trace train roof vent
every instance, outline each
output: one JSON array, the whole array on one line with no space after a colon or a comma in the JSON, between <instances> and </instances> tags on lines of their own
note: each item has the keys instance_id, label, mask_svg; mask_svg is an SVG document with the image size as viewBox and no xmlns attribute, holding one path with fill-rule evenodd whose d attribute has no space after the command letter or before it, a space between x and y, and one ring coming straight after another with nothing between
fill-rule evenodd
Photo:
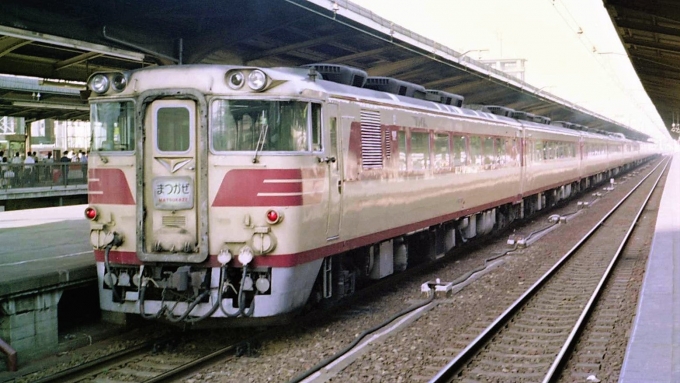
<instances>
[{"instance_id":1,"label":"train roof vent","mask_svg":"<svg viewBox=\"0 0 680 383\"><path fill-rule=\"evenodd\" d=\"M560 126L565 128L574 129L580 130L581 129L577 129L576 126L578 124L574 124L570 122L564 121L555 121L551 122L551 125Z\"/></svg>"},{"instance_id":2,"label":"train roof vent","mask_svg":"<svg viewBox=\"0 0 680 383\"><path fill-rule=\"evenodd\" d=\"M562 126L562 127L574 130L583 131L587 131L589 130L586 126L569 122L565 121L555 121L551 122L551 125Z\"/></svg>"},{"instance_id":3,"label":"train roof vent","mask_svg":"<svg viewBox=\"0 0 680 383\"><path fill-rule=\"evenodd\" d=\"M385 92L393 94L416 98L419 99L426 99L426 90L423 86L400 80L394 78L384 77L368 77L364 86L366 88Z\"/></svg>"},{"instance_id":4,"label":"train roof vent","mask_svg":"<svg viewBox=\"0 0 680 383\"><path fill-rule=\"evenodd\" d=\"M486 105L485 107L489 112L493 114L498 115L509 117L513 117L516 111L510 108L494 105Z\"/></svg>"},{"instance_id":5,"label":"train roof vent","mask_svg":"<svg viewBox=\"0 0 680 383\"><path fill-rule=\"evenodd\" d=\"M533 115L533 121L539 123L548 125L551 123L551 119L548 117L537 115Z\"/></svg>"},{"instance_id":6,"label":"train roof vent","mask_svg":"<svg viewBox=\"0 0 680 383\"><path fill-rule=\"evenodd\" d=\"M426 99L435 102L458 107L462 107L464 97L459 95L443 91L437 90L426 90Z\"/></svg>"},{"instance_id":7,"label":"train roof vent","mask_svg":"<svg viewBox=\"0 0 680 383\"><path fill-rule=\"evenodd\" d=\"M533 122L538 122L537 119L538 116L534 114L522 111L514 111L513 116L514 119L521 120Z\"/></svg>"},{"instance_id":8,"label":"train roof vent","mask_svg":"<svg viewBox=\"0 0 680 383\"><path fill-rule=\"evenodd\" d=\"M367 72L360 69L344 65L334 64L314 63L316 64L310 64L302 65L302 67L309 68L314 68L317 72L323 76L323 79L341 84L359 87L363 87L368 76Z\"/></svg>"}]
</instances>

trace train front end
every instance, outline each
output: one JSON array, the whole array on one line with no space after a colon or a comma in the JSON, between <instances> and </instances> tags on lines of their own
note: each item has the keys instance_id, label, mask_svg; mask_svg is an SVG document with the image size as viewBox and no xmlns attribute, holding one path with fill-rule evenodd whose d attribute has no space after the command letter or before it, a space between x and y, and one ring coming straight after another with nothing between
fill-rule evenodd
<instances>
[{"instance_id":1,"label":"train front end","mask_svg":"<svg viewBox=\"0 0 680 383\"><path fill-rule=\"evenodd\" d=\"M228 318L235 323L270 319L295 311L306 303L323 260L300 257L320 245L318 238L326 239L327 216L320 207L328 203L328 162L320 161L324 156L321 134L321 101L301 97L299 74L252 68L198 65L151 68L124 73L96 73L89 80L93 145L89 171L89 205L85 213L91 224L90 236L97 262L101 308L106 311L135 314L175 322L194 322L208 318Z\"/></svg>"}]
</instances>

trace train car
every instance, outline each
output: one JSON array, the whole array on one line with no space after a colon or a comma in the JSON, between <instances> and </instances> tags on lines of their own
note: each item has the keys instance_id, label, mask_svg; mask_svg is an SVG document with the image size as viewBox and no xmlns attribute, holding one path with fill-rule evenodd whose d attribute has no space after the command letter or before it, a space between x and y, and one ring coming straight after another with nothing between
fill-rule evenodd
<instances>
[{"instance_id":1,"label":"train car","mask_svg":"<svg viewBox=\"0 0 680 383\"><path fill-rule=\"evenodd\" d=\"M541 210L546 206L551 206L557 202L568 198L580 190L578 183L581 179L579 172L581 161L579 154L579 145L582 138L580 132L554 125L548 125L549 121L535 122L522 120L524 131L525 152L524 171L522 182L522 194L530 212Z\"/></svg>"},{"instance_id":2,"label":"train car","mask_svg":"<svg viewBox=\"0 0 680 383\"><path fill-rule=\"evenodd\" d=\"M222 318L225 325L264 324L288 316L310 303L336 300L353 293L361 285L403 270L412 264L439 258L458 243L501 228L576 192L565 187L582 181L581 171L588 158L580 155L583 133L461 107L463 97L388 78L368 77L364 71L339 65L315 64L299 68L262 68L227 65L195 65L146 68L128 72L96 73L89 78L93 146L89 160L89 205L84 213L91 222L90 239L96 253L101 309L176 322L194 322L208 318ZM622 165L601 164L586 173L602 174ZM631 157L620 162L625 165L642 161Z\"/></svg>"}]
</instances>

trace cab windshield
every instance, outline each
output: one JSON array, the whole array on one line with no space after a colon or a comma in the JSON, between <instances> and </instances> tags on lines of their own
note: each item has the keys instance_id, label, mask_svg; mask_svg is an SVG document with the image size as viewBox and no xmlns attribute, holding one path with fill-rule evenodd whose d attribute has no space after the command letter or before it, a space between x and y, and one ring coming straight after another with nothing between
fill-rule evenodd
<instances>
[{"instance_id":1,"label":"cab windshield","mask_svg":"<svg viewBox=\"0 0 680 383\"><path fill-rule=\"evenodd\" d=\"M320 124L320 105L308 102L296 101L233 100L216 100L212 102L210 123L212 148L216 151L296 152L305 151L321 151Z\"/></svg>"},{"instance_id":2,"label":"cab windshield","mask_svg":"<svg viewBox=\"0 0 680 383\"><path fill-rule=\"evenodd\" d=\"M131 151L135 149L134 112L134 103L129 101L117 102L93 103L91 107L92 150L99 151Z\"/></svg>"}]
</instances>

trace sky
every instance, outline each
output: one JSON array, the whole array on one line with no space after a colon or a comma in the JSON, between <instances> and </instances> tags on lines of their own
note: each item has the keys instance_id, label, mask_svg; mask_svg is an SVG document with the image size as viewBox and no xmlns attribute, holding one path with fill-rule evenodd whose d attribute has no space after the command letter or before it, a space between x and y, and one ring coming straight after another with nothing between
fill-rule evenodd
<instances>
[{"instance_id":1,"label":"sky","mask_svg":"<svg viewBox=\"0 0 680 383\"><path fill-rule=\"evenodd\" d=\"M668 140L670 136L659 115L643 88L627 56L610 18L601 0L350 0L392 22L461 53L471 51L466 55L473 59L525 58L525 81L543 90L651 136L659 141Z\"/></svg>"}]
</instances>

